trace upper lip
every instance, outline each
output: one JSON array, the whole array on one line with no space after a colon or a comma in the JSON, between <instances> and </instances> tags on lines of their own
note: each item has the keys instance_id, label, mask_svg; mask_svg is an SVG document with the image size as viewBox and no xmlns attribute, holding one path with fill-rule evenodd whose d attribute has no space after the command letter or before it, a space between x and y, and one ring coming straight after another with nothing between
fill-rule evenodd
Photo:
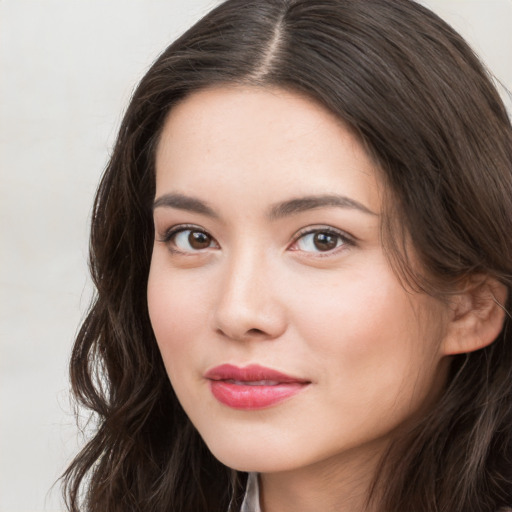
<instances>
[{"instance_id":1,"label":"upper lip","mask_svg":"<svg viewBox=\"0 0 512 512\"><path fill-rule=\"evenodd\" d=\"M243 382L272 381L283 383L308 383L308 380L288 375L270 368L264 367L256 364L252 364L244 367L239 367L229 364L224 364L206 371L205 378L218 381L223 380L230 380Z\"/></svg>"}]
</instances>

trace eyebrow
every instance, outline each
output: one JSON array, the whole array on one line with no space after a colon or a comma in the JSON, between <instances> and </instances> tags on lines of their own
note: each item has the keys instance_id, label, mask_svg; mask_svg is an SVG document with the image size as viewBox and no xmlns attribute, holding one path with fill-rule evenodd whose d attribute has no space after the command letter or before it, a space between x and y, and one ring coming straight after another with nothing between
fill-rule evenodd
<instances>
[{"instance_id":1,"label":"eyebrow","mask_svg":"<svg viewBox=\"0 0 512 512\"><path fill-rule=\"evenodd\" d=\"M168 193L170 194L165 194L156 199L153 204L153 210L159 207L166 207L189 211L214 218L218 218L218 216L212 207L205 202L199 199L179 193Z\"/></svg>"},{"instance_id":2,"label":"eyebrow","mask_svg":"<svg viewBox=\"0 0 512 512\"><path fill-rule=\"evenodd\" d=\"M269 214L269 218L276 220L288 216L319 208L334 207L353 209L358 210L366 214L377 216L377 214L359 202L345 196L337 195L313 195L289 200L278 204L272 207Z\"/></svg>"},{"instance_id":3,"label":"eyebrow","mask_svg":"<svg viewBox=\"0 0 512 512\"><path fill-rule=\"evenodd\" d=\"M314 195L288 200L272 206L269 211L268 216L269 220L276 220L310 210L319 208L334 207L354 209L370 215L377 216L377 214L359 202L345 196L337 195ZM159 207L166 207L189 211L210 217L218 219L219 216L212 207L205 202L197 198L178 193L169 193L161 196L154 201L153 206L153 210Z\"/></svg>"}]
</instances>

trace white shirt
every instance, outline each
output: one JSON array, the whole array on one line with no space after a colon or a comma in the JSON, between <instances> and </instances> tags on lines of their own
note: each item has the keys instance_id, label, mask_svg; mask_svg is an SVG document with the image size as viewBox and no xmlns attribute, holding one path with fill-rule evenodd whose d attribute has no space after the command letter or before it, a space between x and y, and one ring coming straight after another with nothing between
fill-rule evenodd
<instances>
[{"instance_id":1,"label":"white shirt","mask_svg":"<svg viewBox=\"0 0 512 512\"><path fill-rule=\"evenodd\" d=\"M259 492L258 477L257 473L249 473L247 484L246 492L244 498L241 508L241 512L261 512L259 500Z\"/></svg>"},{"instance_id":2,"label":"white shirt","mask_svg":"<svg viewBox=\"0 0 512 512\"><path fill-rule=\"evenodd\" d=\"M246 490L243 502L241 508L241 512L261 512L259 500L259 496L258 473L249 473ZM512 512L512 508L501 508L496 512Z\"/></svg>"}]
</instances>

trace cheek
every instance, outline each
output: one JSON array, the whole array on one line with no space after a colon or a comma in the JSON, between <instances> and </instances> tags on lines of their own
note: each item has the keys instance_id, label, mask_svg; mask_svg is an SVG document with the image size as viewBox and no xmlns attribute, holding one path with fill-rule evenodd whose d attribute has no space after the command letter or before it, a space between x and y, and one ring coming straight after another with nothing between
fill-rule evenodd
<instances>
[{"instance_id":1,"label":"cheek","mask_svg":"<svg viewBox=\"0 0 512 512\"><path fill-rule=\"evenodd\" d=\"M343 275L317 283L313 288L311 284L306 288L307 293L296 288L289 295L290 307L296 311L295 316L302 330L307 333L304 338L317 346L321 352L343 355L363 356L386 349L388 343L395 343L398 334L402 334L410 316L409 305L405 303L403 290L383 272L379 273L375 265L371 271L355 272L349 270Z\"/></svg>"},{"instance_id":2,"label":"cheek","mask_svg":"<svg viewBox=\"0 0 512 512\"><path fill-rule=\"evenodd\" d=\"M334 390L344 389L338 398L333 395L332 400L345 399L350 406L367 403L378 407L380 403L390 403L402 395L405 401L412 399L416 389L421 394L426 392L439 360L437 348L441 337L440 329L431 326L424 313L432 308L432 299L407 293L387 267L376 262L363 272L347 272L347 279L339 278L335 283L326 282L307 295L307 301L295 301L297 325L308 351L316 360L316 364L325 369L321 377ZM432 325L440 324L437 319Z\"/></svg>"},{"instance_id":3,"label":"cheek","mask_svg":"<svg viewBox=\"0 0 512 512\"><path fill-rule=\"evenodd\" d=\"M199 279L195 283L192 275L168 268L156 257L152 262L149 276L147 293L149 314L154 333L166 367L170 376L174 373L173 362L179 369L181 360L191 353L191 340L194 339L193 333L205 322L206 309L204 305L205 295Z\"/></svg>"}]
</instances>

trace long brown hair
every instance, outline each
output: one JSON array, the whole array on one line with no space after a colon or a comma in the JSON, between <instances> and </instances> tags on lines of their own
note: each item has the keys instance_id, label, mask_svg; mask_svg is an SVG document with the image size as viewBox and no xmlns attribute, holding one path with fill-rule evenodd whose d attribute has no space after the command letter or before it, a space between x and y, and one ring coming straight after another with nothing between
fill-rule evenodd
<instances>
[{"instance_id":1,"label":"long brown hair","mask_svg":"<svg viewBox=\"0 0 512 512\"><path fill-rule=\"evenodd\" d=\"M181 408L166 375L148 317L146 289L154 235L151 206L154 196L154 151L166 115L175 104L194 91L223 83L275 86L299 92L319 102L353 128L382 171L392 200L383 227L389 257L402 279L428 293L442 293L454 283L475 274L493 276L510 290L505 308L510 312L512 281L512 128L505 109L485 69L461 37L448 25L424 7L409 0L230 0L220 5L165 50L140 83L125 114L114 151L97 192L93 214L90 247L90 267L97 293L76 340L71 359L71 380L76 401L93 412L98 429L66 471L63 482L69 510L94 512L235 511L239 506L245 475L230 470L213 458ZM402 444L388 454L375 488L385 489L382 510L393 512L494 512L499 506L512 504L512 335L507 317L503 331L489 347L453 358L450 377L443 395L430 414ZM425 270L421 276L412 272L403 240L408 236Z\"/></svg>"}]
</instances>

